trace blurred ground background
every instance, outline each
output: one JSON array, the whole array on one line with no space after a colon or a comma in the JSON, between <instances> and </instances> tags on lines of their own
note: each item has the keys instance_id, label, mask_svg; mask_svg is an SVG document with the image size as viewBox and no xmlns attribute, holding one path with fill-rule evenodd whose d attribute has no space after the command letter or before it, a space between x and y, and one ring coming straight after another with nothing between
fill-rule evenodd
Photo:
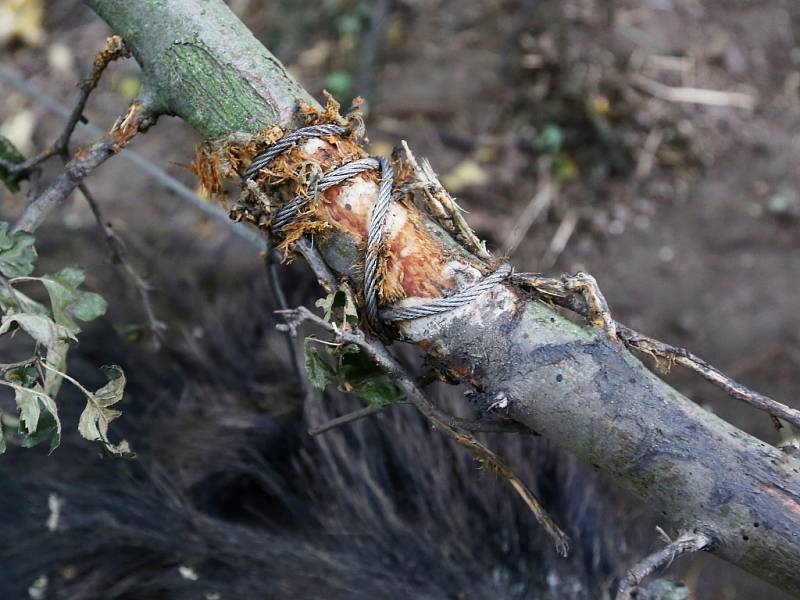
<instances>
[{"instance_id":1,"label":"blurred ground background","mask_svg":"<svg viewBox=\"0 0 800 600\"><path fill-rule=\"evenodd\" d=\"M509 253L519 269L555 273L584 269L597 276L617 319L665 341L687 347L751 387L800 409L800 179L800 5L787 0L502 1L404 0L294 2L234 0L229 4L312 94L328 88L346 105L355 94L369 99L368 128L375 153L385 153L405 138L419 156L426 156L468 213L470 222L493 250ZM44 94L72 107L76 81L85 74L109 29L77 0L53 0L39 13L36 1L0 1L0 67L20 73L39 94L32 98L0 79L0 131L28 155L52 142L64 121L43 103ZM208 277L233 284L264 275L254 248L179 199L122 157L111 161L88 181L106 214L129 245L133 262L149 276L181 278L179 265L161 263L157 250L167 238ZM88 263L102 251L90 211L76 198L40 231L42 264ZM188 165L198 136L177 119L162 119L156 128L131 146L194 189ZM683 573L699 598L780 597L740 572L709 557L683 563ZM685 393L732 422L771 443L782 441L768 418L730 399L697 379L676 371L668 377ZM111 66L85 113L92 123L106 129L139 89L138 69L132 60ZM2 219L14 218L31 193L58 171L56 161L16 196L0 190ZM89 285L100 291L123 282L90 270ZM191 326L191 311L161 306L173 319ZM66 255L59 241L74 234L86 242ZM116 315L121 323L136 323L137 315ZM631 517L647 520L640 508Z\"/></svg>"}]
</instances>

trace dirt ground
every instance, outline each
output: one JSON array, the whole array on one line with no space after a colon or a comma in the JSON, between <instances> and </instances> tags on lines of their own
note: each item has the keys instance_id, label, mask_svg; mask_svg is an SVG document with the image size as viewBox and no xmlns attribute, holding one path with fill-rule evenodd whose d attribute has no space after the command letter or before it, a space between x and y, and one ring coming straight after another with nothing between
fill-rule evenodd
<instances>
[{"instance_id":1,"label":"dirt ground","mask_svg":"<svg viewBox=\"0 0 800 600\"><path fill-rule=\"evenodd\" d=\"M369 99L368 128L375 152L383 153L405 138L420 156L427 156L469 215L468 219L493 250L509 253L519 269L554 273L588 270L599 279L617 319L658 338L688 348L751 387L800 409L800 173L800 4L785 0L506 1L404 0L298 2L237 0L230 5L312 94L328 87L346 104L357 93ZM214 265L246 277L261 266L251 247L173 196L123 158L116 158L92 178L91 186L109 217L147 269L164 269L146 250L156 239L177 229L191 232L198 244L185 250L214 256ZM74 87L109 31L76 0L48 1L40 39L6 44L0 66L20 73L34 89L70 106L76 94ZM0 132L15 139L26 154L42 148L55 137L62 119L48 108L39 93L33 99L4 79L0 80ZM682 561L679 567L699 598L781 597L738 570L709 557ZM675 371L668 378L693 399L769 443L781 442L787 429L776 432L769 419L688 374ZM191 187L195 185L186 167L198 137L177 119L165 119L132 147ZM138 68L132 61L113 66L86 110L91 122L106 128L136 92ZM61 214L59 224L77 232L92 231L91 215L81 202L72 202ZM4 219L18 213L26 195L0 192ZM42 183L56 171L56 164L43 169Z\"/></svg>"}]
</instances>

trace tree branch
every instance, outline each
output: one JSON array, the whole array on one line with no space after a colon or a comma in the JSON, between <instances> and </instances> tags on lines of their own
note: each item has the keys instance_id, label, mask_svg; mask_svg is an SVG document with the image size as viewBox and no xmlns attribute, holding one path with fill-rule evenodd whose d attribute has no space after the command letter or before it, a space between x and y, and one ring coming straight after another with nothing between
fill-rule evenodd
<instances>
[{"instance_id":1,"label":"tree branch","mask_svg":"<svg viewBox=\"0 0 800 600\"><path fill-rule=\"evenodd\" d=\"M644 579L652 574L657 570L670 564L674 559L682 554L704 550L712 545L712 539L702 533L691 533L681 535L678 539L671 541L662 549L648 556L629 570L621 582L615 600L632 600L634 592Z\"/></svg>"},{"instance_id":2,"label":"tree branch","mask_svg":"<svg viewBox=\"0 0 800 600\"><path fill-rule=\"evenodd\" d=\"M711 552L796 595L800 588L800 462L710 414L659 379L606 332L572 323L551 307L508 283L498 285L469 305L440 315L400 323L398 335L426 350L429 360L460 376L477 390L476 401L482 406L502 405L510 418L542 434L614 478L615 482L680 530L705 532L715 542ZM188 121L209 139L220 139L234 132L256 132L269 126L295 127L302 118L296 108L299 100L319 107L219 0L179 0L167 3L150 0L86 0L127 42L164 109ZM385 282L408 305L446 295L494 267L468 252L416 208L395 203L385 242L396 258ZM366 174L320 194L314 218L335 233L315 236L313 247L324 260L324 267L360 290L362 252L369 213L378 189ZM324 170L341 163L343 150L320 139L298 148Z\"/></svg>"},{"instance_id":3,"label":"tree branch","mask_svg":"<svg viewBox=\"0 0 800 600\"><path fill-rule=\"evenodd\" d=\"M79 151L65 166L64 170L51 185L31 202L11 230L34 232L52 211L63 203L82 181L108 159L118 153L133 137L153 124L157 116L140 101L135 101L125 115L119 119L112 128L107 137Z\"/></svg>"}]
</instances>

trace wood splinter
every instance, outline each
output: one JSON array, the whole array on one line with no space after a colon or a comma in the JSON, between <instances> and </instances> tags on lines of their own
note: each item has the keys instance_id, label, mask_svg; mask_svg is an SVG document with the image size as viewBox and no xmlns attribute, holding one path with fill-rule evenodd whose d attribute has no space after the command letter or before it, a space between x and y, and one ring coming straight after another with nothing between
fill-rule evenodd
<instances>
[{"instance_id":1,"label":"wood splinter","mask_svg":"<svg viewBox=\"0 0 800 600\"><path fill-rule=\"evenodd\" d=\"M631 600L635 591L642 581L659 569L669 565L677 557L685 553L696 552L709 549L713 544L713 540L708 535L701 533L685 533L673 541L661 530L659 530L669 542L664 548L646 557L630 569L621 581L615 600Z\"/></svg>"}]
</instances>

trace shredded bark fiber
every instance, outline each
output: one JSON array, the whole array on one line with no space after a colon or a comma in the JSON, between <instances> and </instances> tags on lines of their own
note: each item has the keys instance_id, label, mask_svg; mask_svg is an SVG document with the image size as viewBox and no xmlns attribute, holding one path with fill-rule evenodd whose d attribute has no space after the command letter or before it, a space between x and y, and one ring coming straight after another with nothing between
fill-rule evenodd
<instances>
[{"instance_id":1,"label":"shredded bark fiber","mask_svg":"<svg viewBox=\"0 0 800 600\"><path fill-rule=\"evenodd\" d=\"M341 232L352 238L362 253L365 249L371 207L376 200L380 176L376 170L362 173L342 184L317 194L314 189L315 178L351 161L370 156L363 146L363 124L358 110L351 110L346 119L339 114L340 105L327 93L327 106L321 110L301 104L300 110L307 125L334 123L350 126L351 132L348 136L326 136L301 142L281 155L255 176L252 183L245 185L240 200L231 210L232 218L249 222L266 231L275 210L298 195L310 201L290 224L282 229L278 247L291 260L292 246L301 236L310 235L323 242L332 231ZM454 260L486 273L486 266L473 257L446 249L443 239L427 227L423 216L415 205L411 194L405 194L392 206L387 222L384 241L380 248L379 293L382 303L395 303L406 298L437 298L458 284L447 264ZM252 136L235 135L221 142L200 144L192 169L204 188L214 195L224 199L223 181L239 176L257 155L287 132L278 127L269 127ZM400 189L413 178L412 170L396 152L393 160L396 171L396 189ZM358 269L363 273L363 262Z\"/></svg>"}]
</instances>

